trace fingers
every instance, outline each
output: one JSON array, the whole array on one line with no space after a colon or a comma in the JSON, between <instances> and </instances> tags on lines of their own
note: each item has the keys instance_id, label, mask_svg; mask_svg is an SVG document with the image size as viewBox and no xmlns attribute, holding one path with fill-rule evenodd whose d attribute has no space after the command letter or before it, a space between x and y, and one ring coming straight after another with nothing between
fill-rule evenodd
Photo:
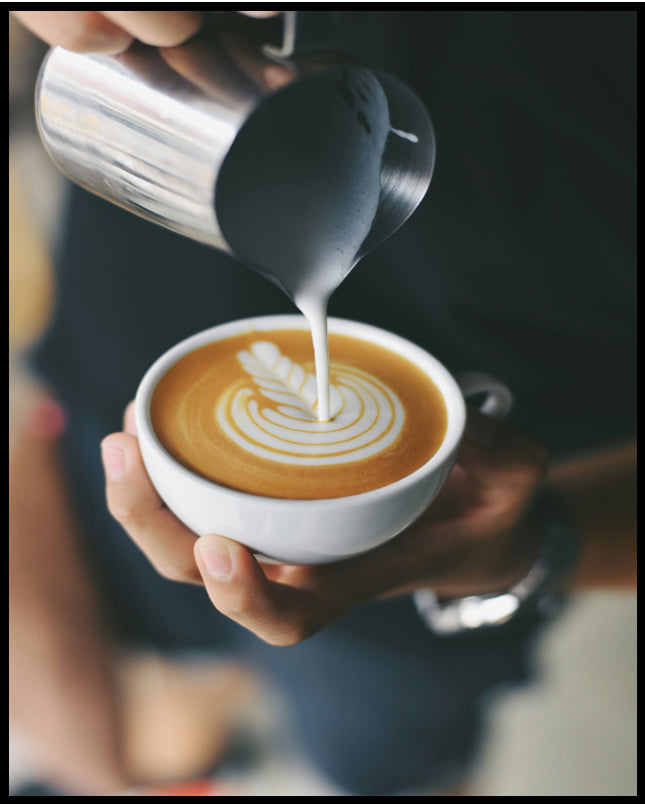
<instances>
[{"instance_id":1,"label":"fingers","mask_svg":"<svg viewBox=\"0 0 645 807\"><path fill-rule=\"evenodd\" d=\"M153 486L145 470L136 437L132 404L124 414L124 432L110 435L103 440L101 447L106 479L106 496L109 509L161 575L176 582L203 583L214 606L221 612L269 643L276 645L291 645L303 640L367 597L375 587L372 566L366 558L322 567L267 565L266 572L250 551L233 540L215 535L207 535L197 539L165 506ZM377 563L374 568L382 573Z\"/></svg>"},{"instance_id":2,"label":"fingers","mask_svg":"<svg viewBox=\"0 0 645 807\"><path fill-rule=\"evenodd\" d=\"M315 593L305 588L299 588L269 579L251 552L237 542L215 535L207 535L199 538L194 547L195 559L210 598L213 604L219 611L272 645L291 645L303 640L320 628L326 618Z\"/></svg>"},{"instance_id":3,"label":"fingers","mask_svg":"<svg viewBox=\"0 0 645 807\"><path fill-rule=\"evenodd\" d=\"M106 437L101 444L102 457L106 476L106 497L109 511L128 533L160 574L168 579L179 582L201 583L201 579L193 557L194 534L174 516L159 497L150 480L144 467L136 437L126 433L116 433Z\"/></svg>"},{"instance_id":4,"label":"fingers","mask_svg":"<svg viewBox=\"0 0 645 807\"><path fill-rule=\"evenodd\" d=\"M491 504L497 499L506 501L512 491L519 500L532 493L545 477L548 464L548 455L542 444L503 421L483 414L477 410L469 407L466 432L457 460L457 467L466 470L471 491L477 491L483 502Z\"/></svg>"},{"instance_id":5,"label":"fingers","mask_svg":"<svg viewBox=\"0 0 645 807\"><path fill-rule=\"evenodd\" d=\"M160 575L177 582L203 583L213 604L219 611L273 645L289 645L298 642L315 632L353 604L347 597L348 587L334 585L332 574L325 570L317 574L308 567L272 567L268 575L249 550L232 540L216 535L204 536L195 541L196 536L175 517L159 497L145 470L136 438L133 433L122 432L107 436L100 445L106 477L106 494L109 511L128 533ZM128 407L124 418L127 429L134 431L132 408ZM343 591L343 598L338 597L338 590Z\"/></svg>"},{"instance_id":6,"label":"fingers","mask_svg":"<svg viewBox=\"0 0 645 807\"><path fill-rule=\"evenodd\" d=\"M202 23L202 14L198 11L78 11L74 10L56 11L26 11L18 10L11 13L37 36L52 46L59 46L74 52L119 53L127 49L135 38L147 44L167 47L179 45L198 31Z\"/></svg>"},{"instance_id":7,"label":"fingers","mask_svg":"<svg viewBox=\"0 0 645 807\"><path fill-rule=\"evenodd\" d=\"M133 36L98 11L46 11L42 10L34 11L12 10L13 15L37 36L50 45L57 46L76 52L119 53L126 49L132 42Z\"/></svg>"},{"instance_id":8,"label":"fingers","mask_svg":"<svg viewBox=\"0 0 645 807\"><path fill-rule=\"evenodd\" d=\"M362 603L387 594L407 592L423 582L448 595L497 590L499 582L516 577L517 557L509 558L509 546L518 517L544 474L545 454L538 444L505 425L473 411L469 416L469 427L457 464L445 489L444 510L432 508L413 527L383 546L351 560L314 567L271 564L261 565L249 550L231 539L215 535L196 537L171 514L160 499L146 474L139 450L131 405L124 415L124 432L107 437L102 443L108 507L159 572L168 579L203 584L215 608L272 645L290 645L301 641Z\"/></svg>"},{"instance_id":9,"label":"fingers","mask_svg":"<svg viewBox=\"0 0 645 807\"><path fill-rule=\"evenodd\" d=\"M377 551L345 561L317 566L301 566L266 563L263 567L248 549L232 540L214 535L204 535L195 544L195 558L211 601L217 609L270 644L291 645L302 641L361 604L379 596L399 582L388 556Z\"/></svg>"},{"instance_id":10,"label":"fingers","mask_svg":"<svg viewBox=\"0 0 645 807\"><path fill-rule=\"evenodd\" d=\"M202 14L197 11L180 11L172 10L152 11L148 10L140 11L120 11L106 11L100 12L110 21L133 37L144 43L160 47L171 47L179 45L195 34L202 25Z\"/></svg>"},{"instance_id":11,"label":"fingers","mask_svg":"<svg viewBox=\"0 0 645 807\"><path fill-rule=\"evenodd\" d=\"M90 10L76 10L53 11L43 10L12 10L13 16L46 43L76 52L109 53L119 53L127 49L134 39L159 47L171 47L180 45L196 33L202 25L203 14L196 10L129 11L117 10L98 11ZM244 15L257 18L276 16L280 11L242 11Z\"/></svg>"},{"instance_id":12,"label":"fingers","mask_svg":"<svg viewBox=\"0 0 645 807\"><path fill-rule=\"evenodd\" d=\"M102 456L106 477L106 496L109 510L148 558L157 571L168 579L180 582L203 583L213 604L219 611L271 644L289 645L303 640L367 597L374 585L369 573L372 565L365 559L319 567L268 565L266 572L249 550L234 541L220 536L208 535L198 539L167 509L154 488L145 470L137 441L132 402L124 413L124 432L110 435L102 441Z\"/></svg>"}]
</instances>

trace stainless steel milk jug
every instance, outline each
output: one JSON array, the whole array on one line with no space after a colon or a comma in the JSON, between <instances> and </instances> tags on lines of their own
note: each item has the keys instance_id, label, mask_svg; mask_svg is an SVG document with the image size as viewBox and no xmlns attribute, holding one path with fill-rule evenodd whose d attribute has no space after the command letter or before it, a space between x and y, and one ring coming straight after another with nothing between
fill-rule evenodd
<instances>
[{"instance_id":1,"label":"stainless steel milk jug","mask_svg":"<svg viewBox=\"0 0 645 807\"><path fill-rule=\"evenodd\" d=\"M199 33L180 47L156 48L137 43L119 55L78 54L54 47L46 56L36 86L36 116L41 137L55 164L74 182L136 214L187 237L238 256L238 243L232 244L225 225L232 190L264 180L261 167L250 177L244 168L268 140L279 142L285 132L285 157L275 189L267 190L267 207L279 203L297 182L306 182L309 163L323 173L329 156L346 147L346 128L358 122L369 133L373 108L365 95L368 86L377 86L385 101L389 130L380 156L378 209L357 257L372 249L405 221L424 196L430 182L434 163L435 143L430 118L415 94L397 79L355 63L336 51L327 11L283 12L281 41L271 44L257 38L264 29L255 19L234 25L227 23L234 15L214 15ZM310 154L294 164L289 159L307 145L297 141L297 127L291 124L322 108L332 89L341 111Z\"/></svg>"}]
</instances>

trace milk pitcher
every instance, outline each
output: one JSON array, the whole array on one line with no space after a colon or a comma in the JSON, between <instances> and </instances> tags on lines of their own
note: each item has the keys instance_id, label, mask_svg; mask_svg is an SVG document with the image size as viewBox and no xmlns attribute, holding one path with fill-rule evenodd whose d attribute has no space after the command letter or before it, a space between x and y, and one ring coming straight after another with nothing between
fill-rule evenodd
<instances>
[{"instance_id":1,"label":"milk pitcher","mask_svg":"<svg viewBox=\"0 0 645 807\"><path fill-rule=\"evenodd\" d=\"M210 15L201 31L179 47L158 48L136 43L119 55L78 54L56 47L48 52L41 68L36 88L36 118L42 140L53 161L73 182L137 215L182 235L239 257L245 241L245 189L264 188L263 202L268 212L289 202L291 189L307 184L312 173L322 182L335 157L349 165L365 151L356 147L353 131L357 126L370 144L385 127L375 159L378 170L378 204L366 237L357 251L356 259L379 243L405 221L426 194L434 166L435 144L430 117L415 94L394 77L370 69L337 52L331 11L282 12L277 42L263 42L265 24L233 13ZM311 199L318 194L314 181Z\"/></svg>"}]
</instances>

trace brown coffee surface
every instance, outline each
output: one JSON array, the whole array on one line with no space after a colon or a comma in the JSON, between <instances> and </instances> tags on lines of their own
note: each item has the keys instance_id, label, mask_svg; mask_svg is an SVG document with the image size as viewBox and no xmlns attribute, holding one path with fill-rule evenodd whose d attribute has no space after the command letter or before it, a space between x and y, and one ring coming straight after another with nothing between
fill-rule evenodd
<instances>
[{"instance_id":1,"label":"brown coffee surface","mask_svg":"<svg viewBox=\"0 0 645 807\"><path fill-rule=\"evenodd\" d=\"M317 421L313 350L309 330L252 331L203 346L181 358L160 380L151 398L151 423L162 445L176 460L203 477L236 490L269 497L296 499L334 498L365 492L392 483L419 468L436 453L446 434L447 414L444 399L434 383L410 361L392 351L354 337L335 334L329 336L332 394L332 417L326 424Z\"/></svg>"}]
</instances>

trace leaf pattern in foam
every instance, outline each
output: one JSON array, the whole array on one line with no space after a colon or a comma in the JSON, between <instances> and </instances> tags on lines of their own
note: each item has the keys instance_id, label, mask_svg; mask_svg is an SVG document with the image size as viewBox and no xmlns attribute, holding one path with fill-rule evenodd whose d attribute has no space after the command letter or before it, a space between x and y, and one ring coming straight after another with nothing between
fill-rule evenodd
<instances>
[{"instance_id":1,"label":"leaf pattern in foam","mask_svg":"<svg viewBox=\"0 0 645 807\"><path fill-rule=\"evenodd\" d=\"M275 344L267 341L255 342L248 351L240 351L237 356L243 368L251 377L264 396L282 405L277 410L288 416L302 418L304 414L307 418L316 419L315 405L317 401L317 388L315 374L306 372L301 366L285 356ZM334 385L330 385L330 417L336 415L342 406L342 396Z\"/></svg>"}]
</instances>

